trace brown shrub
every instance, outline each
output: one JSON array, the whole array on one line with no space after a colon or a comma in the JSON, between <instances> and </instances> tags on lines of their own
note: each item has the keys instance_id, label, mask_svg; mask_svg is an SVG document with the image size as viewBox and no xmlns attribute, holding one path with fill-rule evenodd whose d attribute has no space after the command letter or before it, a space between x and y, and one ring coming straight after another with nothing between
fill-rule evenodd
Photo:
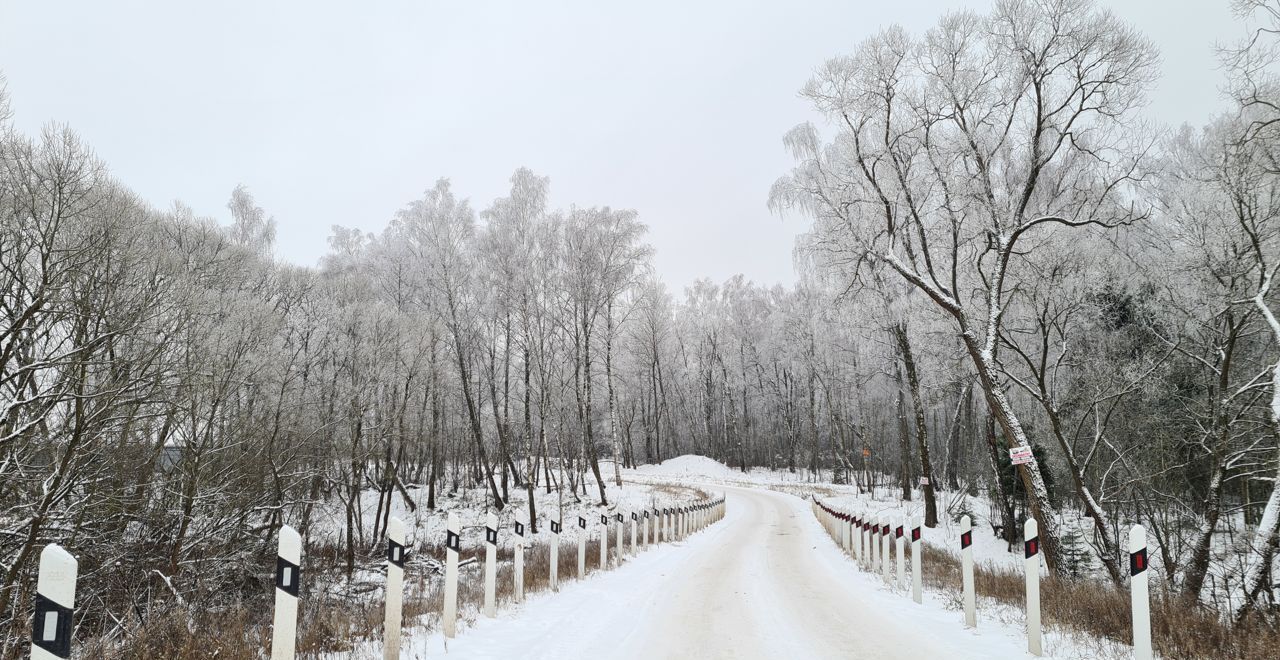
<instances>
[{"instance_id":1,"label":"brown shrub","mask_svg":"<svg viewBox=\"0 0 1280 660\"><path fill-rule=\"evenodd\" d=\"M1214 612L1202 606L1189 604L1153 584L1152 605L1152 639L1157 654L1172 660L1196 660L1204 658L1257 659L1280 658L1280 632L1274 623L1255 618L1233 627ZM1047 624L1124 644L1131 644L1130 593L1096 581L1045 577L1041 583L1042 620ZM1025 578L1022 572L990 564L975 565L974 582L977 595L1021 608L1025 602ZM960 607L961 561L957 554L927 543L923 563L924 581L928 586L949 593L953 606Z\"/></svg>"},{"instance_id":2,"label":"brown shrub","mask_svg":"<svg viewBox=\"0 0 1280 660\"><path fill-rule=\"evenodd\" d=\"M175 605L164 612L148 612L143 623L129 625L110 639L98 639L77 647L77 657L149 660L186 660L260 658L269 653L274 591L268 586L264 593L242 599L226 609L206 608L196 611ZM322 576L304 580L299 612L297 651L300 659L315 658L323 654L348 652L361 642L381 639L385 605L381 596L380 557L373 554L360 558L357 570L368 577L348 582L341 577L346 567L340 546L313 546L308 552L304 576ZM411 561L405 577L403 625L429 632L439 628L443 599L443 576ZM459 561L476 560L460 568L458 617L464 622L478 617L483 603L484 548L463 548ZM524 579L526 596L550 588L550 534L542 534L526 549ZM495 596L499 608L514 601L514 549L499 548ZM560 583L565 584L577 579L577 540L561 542L558 558ZM586 542L586 577L599 571L599 537ZM443 545L420 545L415 555L444 558ZM685 487L671 486L673 492L685 497L706 497L706 493ZM614 567L614 534L610 535L610 568ZM629 550L629 528L624 535Z\"/></svg>"}]
</instances>

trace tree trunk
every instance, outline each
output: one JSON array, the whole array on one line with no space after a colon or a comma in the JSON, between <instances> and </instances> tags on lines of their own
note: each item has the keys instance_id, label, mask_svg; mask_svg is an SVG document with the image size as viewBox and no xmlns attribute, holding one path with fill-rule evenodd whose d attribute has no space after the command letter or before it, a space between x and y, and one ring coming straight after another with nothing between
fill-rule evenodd
<instances>
[{"instance_id":1,"label":"tree trunk","mask_svg":"<svg viewBox=\"0 0 1280 660\"><path fill-rule=\"evenodd\" d=\"M985 352L971 332L965 331L961 336L976 368L980 383L991 413L1009 441L1016 446L1030 446L1029 440L1001 385L993 356ZM1060 562L1060 546L1057 530L1057 523L1044 480L1038 465L1034 461L1016 466L1027 496L1027 504L1039 527L1040 543L1047 566L1051 572L1056 572Z\"/></svg>"},{"instance_id":2,"label":"tree trunk","mask_svg":"<svg viewBox=\"0 0 1280 660\"><path fill-rule=\"evenodd\" d=\"M946 473L947 487L953 490L959 490L958 469L962 432L961 434L962 417L966 404L970 399L971 383L964 386L958 398L950 430L949 430Z\"/></svg>"},{"instance_id":3,"label":"tree trunk","mask_svg":"<svg viewBox=\"0 0 1280 660\"><path fill-rule=\"evenodd\" d=\"M908 386L914 409L917 446L920 456L922 490L925 502L924 526L932 528L938 525L937 507L931 463L929 455L924 403L920 391L920 385L913 352L910 343L905 324L898 324L895 328L895 332L905 368Z\"/></svg>"},{"instance_id":4,"label":"tree trunk","mask_svg":"<svg viewBox=\"0 0 1280 660\"><path fill-rule=\"evenodd\" d=\"M612 366L613 326L613 302L611 298L607 305L606 318L606 378L608 407L613 455L615 484L620 488L622 487L621 466L622 457L620 447L616 406L616 398L613 379Z\"/></svg>"},{"instance_id":5,"label":"tree trunk","mask_svg":"<svg viewBox=\"0 0 1280 660\"><path fill-rule=\"evenodd\" d=\"M1235 613L1235 620L1239 621L1255 608L1260 591L1267 586L1267 578L1280 538L1280 360L1272 365L1271 395L1268 419L1271 433L1277 448L1277 464L1270 495L1250 545L1243 583L1244 597ZM1255 298L1255 306L1260 310L1272 332L1276 345L1280 345L1280 321L1274 315L1266 303L1265 297L1270 288L1271 277L1267 274Z\"/></svg>"}]
</instances>

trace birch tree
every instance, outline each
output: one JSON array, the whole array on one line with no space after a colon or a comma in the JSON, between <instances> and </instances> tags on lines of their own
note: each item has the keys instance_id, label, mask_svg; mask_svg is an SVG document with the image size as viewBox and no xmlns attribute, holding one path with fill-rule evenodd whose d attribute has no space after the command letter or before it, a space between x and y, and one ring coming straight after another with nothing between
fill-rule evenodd
<instances>
[{"instance_id":1,"label":"birch tree","mask_svg":"<svg viewBox=\"0 0 1280 660\"><path fill-rule=\"evenodd\" d=\"M774 206L802 208L818 216L827 231L842 233L870 261L882 264L922 292L954 320L991 411L1009 443L1028 446L1030 441L1004 387L997 363L998 339L1010 291L1025 273L1020 269L1023 254L1044 242L1066 240L1073 229L1127 225L1146 217L1147 209L1133 200L1134 184L1142 179L1142 156L1150 147L1136 127L1136 111L1154 74L1155 51L1142 36L1087 0L1011 0L998 3L990 15L951 14L918 41L894 27L864 42L855 55L828 61L803 92L838 127L831 145L822 145L813 127L799 127L787 140L801 164L774 186ZM1058 565L1057 521L1037 464L1018 466L1032 512L1039 522L1048 565Z\"/></svg>"}]
</instances>

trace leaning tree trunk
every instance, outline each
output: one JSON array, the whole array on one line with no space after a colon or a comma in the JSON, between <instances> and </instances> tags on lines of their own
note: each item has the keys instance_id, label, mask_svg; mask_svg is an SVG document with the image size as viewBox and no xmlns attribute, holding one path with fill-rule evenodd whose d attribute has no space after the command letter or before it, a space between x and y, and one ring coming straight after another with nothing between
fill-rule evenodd
<instances>
[{"instance_id":1,"label":"leaning tree trunk","mask_svg":"<svg viewBox=\"0 0 1280 660\"><path fill-rule=\"evenodd\" d=\"M988 458L997 495L998 505L1002 520L1002 536L1011 548L1017 535L1015 515L1010 493L1006 491L1001 473L999 460L1002 449L997 442L996 431L996 423L994 417L988 414L986 426L986 437L988 448Z\"/></svg>"},{"instance_id":2,"label":"leaning tree trunk","mask_svg":"<svg viewBox=\"0 0 1280 660\"><path fill-rule=\"evenodd\" d=\"M894 329L905 368L908 386L914 409L917 445L920 457L923 496L925 501L925 526L932 528L937 526L938 522L937 506L934 481L929 453L924 403L920 392L920 385L913 353L905 325L900 323Z\"/></svg>"},{"instance_id":3,"label":"leaning tree trunk","mask_svg":"<svg viewBox=\"0 0 1280 660\"><path fill-rule=\"evenodd\" d=\"M1234 613L1237 622L1255 608L1261 590L1267 586L1267 577L1280 540L1280 360L1272 365L1271 397L1269 415L1269 426L1277 446L1277 464L1271 492L1251 543L1243 582L1244 598ZM1270 287L1271 278L1267 275L1254 300L1272 332L1276 343L1280 346L1280 323L1265 302L1265 297Z\"/></svg>"},{"instance_id":4,"label":"leaning tree trunk","mask_svg":"<svg viewBox=\"0 0 1280 660\"><path fill-rule=\"evenodd\" d=\"M1217 375L1217 397L1213 399L1215 407L1213 411L1214 436L1213 460L1202 508L1203 514L1194 541L1180 591L1183 598L1193 602L1198 601L1210 565L1213 537L1221 516L1221 506L1225 483L1228 459L1226 455L1231 438L1231 422L1228 410L1229 400L1227 393L1230 387L1234 356L1239 330L1243 327L1234 323L1229 308L1225 315L1227 336L1220 353Z\"/></svg>"},{"instance_id":5,"label":"leaning tree trunk","mask_svg":"<svg viewBox=\"0 0 1280 660\"><path fill-rule=\"evenodd\" d=\"M457 364L467 412L475 447L494 501L494 507L500 511L505 505L495 481L492 466L488 460L487 454L483 439L483 434L478 407L472 391L470 370L467 366L461 338L461 331L455 323L453 330Z\"/></svg>"},{"instance_id":6,"label":"leaning tree trunk","mask_svg":"<svg viewBox=\"0 0 1280 660\"><path fill-rule=\"evenodd\" d=\"M1042 404L1050 421L1052 431L1064 455L1076 491L1085 509L1086 513L1092 520L1103 555L1101 559L1113 583L1118 587L1124 585L1120 562L1120 552L1119 543L1113 532L1110 515L1096 498L1085 481L1085 476L1073 449L1062 431L1060 414L1047 398L1040 398ZM1047 392L1042 392L1042 396L1047 397Z\"/></svg>"},{"instance_id":7,"label":"leaning tree trunk","mask_svg":"<svg viewBox=\"0 0 1280 660\"><path fill-rule=\"evenodd\" d=\"M1000 382L993 355L982 348L970 330L961 334L966 347L974 363L982 389L992 415L1000 426L1009 442L1021 446L1030 446L1029 440ZM1028 507L1038 524L1041 545L1047 567L1054 573L1060 564L1060 545L1057 532L1057 523L1044 479L1037 463L1033 462L1017 465L1017 471L1022 482L1026 493Z\"/></svg>"}]
</instances>

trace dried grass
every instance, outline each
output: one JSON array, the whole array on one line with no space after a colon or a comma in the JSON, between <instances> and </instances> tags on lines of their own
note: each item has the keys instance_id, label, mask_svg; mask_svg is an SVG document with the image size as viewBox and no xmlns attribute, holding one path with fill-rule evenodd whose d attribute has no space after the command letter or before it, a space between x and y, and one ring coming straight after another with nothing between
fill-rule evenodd
<instances>
[{"instance_id":1,"label":"dried grass","mask_svg":"<svg viewBox=\"0 0 1280 660\"><path fill-rule=\"evenodd\" d=\"M162 614L152 613L146 621L111 640L96 640L77 649L77 657L149 660L197 660L265 657L269 652L273 593L248 598L231 610L194 612L178 606ZM297 651L300 659L316 658L323 654L348 652L363 641L380 639L384 613L380 582L355 583L342 590L320 591L313 582L305 585L299 612ZM411 570L406 577L403 617L405 626L428 632L439 629L443 597L443 576L423 570ZM477 559L460 570L458 616L463 623L478 617L483 603L483 548L466 548L460 555L460 560ZM550 589L550 546L539 541L525 550L524 588L527 595ZM499 608L514 602L514 549L499 549L495 596ZM308 555L312 574L338 575L341 571L340 553L331 548L315 548ZM577 541L559 543L558 574L561 585L577 580ZM586 542L586 578L599 571L599 538ZM443 545L419 546L417 555L443 557ZM369 555L362 563L367 568L377 567L379 558ZM615 565L616 549L610 534L610 569ZM629 528L624 536L630 550ZM369 597L358 597L361 591L370 592Z\"/></svg>"},{"instance_id":2,"label":"dried grass","mask_svg":"<svg viewBox=\"0 0 1280 660\"><path fill-rule=\"evenodd\" d=\"M1280 658L1280 631L1275 622L1258 617L1234 627L1208 608L1189 604L1153 584L1152 605L1152 637L1156 652L1170 660L1193 660L1215 658L1247 660ZM1045 577L1041 583L1042 619L1047 626L1057 626L1069 633L1082 633L1123 644L1131 644L1130 593L1096 581ZM989 564L975 565L974 583L977 596L1022 608L1025 601L1025 578L1022 572ZM925 585L948 593L954 606L959 607L961 583L961 560L957 554L927 543L922 566Z\"/></svg>"}]
</instances>

